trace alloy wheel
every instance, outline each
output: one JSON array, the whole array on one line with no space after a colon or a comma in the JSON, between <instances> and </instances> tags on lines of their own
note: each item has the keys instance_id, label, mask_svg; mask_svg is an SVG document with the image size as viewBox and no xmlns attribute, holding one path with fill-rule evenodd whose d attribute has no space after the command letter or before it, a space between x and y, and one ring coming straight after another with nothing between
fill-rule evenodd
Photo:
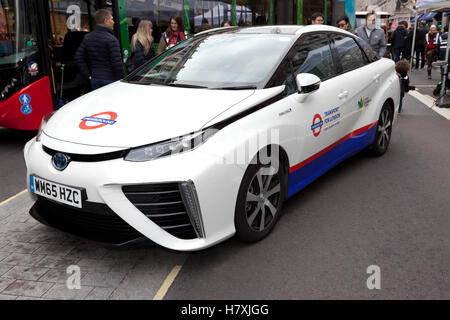
<instances>
[{"instance_id":1,"label":"alloy wheel","mask_svg":"<svg viewBox=\"0 0 450 320\"><path fill-rule=\"evenodd\" d=\"M379 119L378 128L378 144L381 149L386 149L390 139L392 124L390 113L390 110L387 108L382 111L382 112Z\"/></svg>"},{"instance_id":2,"label":"alloy wheel","mask_svg":"<svg viewBox=\"0 0 450 320\"><path fill-rule=\"evenodd\" d=\"M261 167L252 178L247 192L245 209L248 224L252 230L260 232L267 228L275 217L277 213L281 195L281 186L279 174L280 171L271 166L269 167Z\"/></svg>"}]
</instances>

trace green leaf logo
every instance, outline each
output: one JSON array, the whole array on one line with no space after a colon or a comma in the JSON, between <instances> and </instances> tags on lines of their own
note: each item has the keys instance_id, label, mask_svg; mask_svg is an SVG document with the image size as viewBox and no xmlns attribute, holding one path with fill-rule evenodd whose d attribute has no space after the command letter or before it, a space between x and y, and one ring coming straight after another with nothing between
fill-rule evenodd
<instances>
[{"instance_id":1,"label":"green leaf logo","mask_svg":"<svg viewBox=\"0 0 450 320\"><path fill-rule=\"evenodd\" d=\"M363 98L361 98L358 103L358 109L360 109L364 107L364 102Z\"/></svg>"}]
</instances>

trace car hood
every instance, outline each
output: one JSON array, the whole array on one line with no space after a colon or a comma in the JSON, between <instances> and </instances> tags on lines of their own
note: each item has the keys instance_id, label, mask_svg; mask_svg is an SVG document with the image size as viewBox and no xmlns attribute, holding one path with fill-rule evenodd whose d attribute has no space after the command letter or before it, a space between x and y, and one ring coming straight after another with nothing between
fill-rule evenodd
<instances>
[{"instance_id":1,"label":"car hood","mask_svg":"<svg viewBox=\"0 0 450 320\"><path fill-rule=\"evenodd\" d=\"M201 129L203 125L207 123L234 105L253 95L256 90L215 90L132 84L121 82L117 82L85 95L69 103L55 113L48 122L43 131L50 137L64 141L88 145L127 148L144 145L187 134Z\"/></svg>"}]
</instances>

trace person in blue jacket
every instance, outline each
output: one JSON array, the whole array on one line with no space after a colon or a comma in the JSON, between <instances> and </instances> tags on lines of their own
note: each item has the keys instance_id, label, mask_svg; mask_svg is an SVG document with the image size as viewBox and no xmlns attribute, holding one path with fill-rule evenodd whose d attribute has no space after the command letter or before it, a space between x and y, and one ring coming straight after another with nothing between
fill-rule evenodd
<instances>
[{"instance_id":1,"label":"person in blue jacket","mask_svg":"<svg viewBox=\"0 0 450 320\"><path fill-rule=\"evenodd\" d=\"M122 60L120 45L118 39L113 35L114 21L112 15L107 9L99 9L94 16L97 25L94 30L85 36L75 55L75 60L77 65L84 77L90 81L91 87L94 90L108 84L121 79L125 76Z\"/></svg>"},{"instance_id":2,"label":"person in blue jacket","mask_svg":"<svg viewBox=\"0 0 450 320\"><path fill-rule=\"evenodd\" d=\"M152 36L153 29L153 25L151 21L147 20L142 20L139 24L136 32L133 36L131 40L131 47L134 54L134 68L138 67L150 60L155 56L155 52L153 46L154 40Z\"/></svg>"}]
</instances>

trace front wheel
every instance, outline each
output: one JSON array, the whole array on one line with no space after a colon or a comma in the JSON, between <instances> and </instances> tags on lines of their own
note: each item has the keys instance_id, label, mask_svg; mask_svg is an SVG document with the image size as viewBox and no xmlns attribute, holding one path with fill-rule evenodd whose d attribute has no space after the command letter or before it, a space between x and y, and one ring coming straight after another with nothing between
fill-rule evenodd
<instances>
[{"instance_id":1,"label":"front wheel","mask_svg":"<svg viewBox=\"0 0 450 320\"><path fill-rule=\"evenodd\" d=\"M235 218L236 236L239 240L247 242L254 242L260 240L269 234L278 219L286 193L285 188L285 175L283 166L252 164L248 168L245 174L240 187L236 207Z\"/></svg>"},{"instance_id":2,"label":"front wheel","mask_svg":"<svg viewBox=\"0 0 450 320\"><path fill-rule=\"evenodd\" d=\"M377 127L376 128L376 132L375 139L368 149L371 154L375 156L380 156L386 153L390 142L392 130L393 113L392 109L388 103L385 103L382 108L378 121Z\"/></svg>"}]
</instances>

